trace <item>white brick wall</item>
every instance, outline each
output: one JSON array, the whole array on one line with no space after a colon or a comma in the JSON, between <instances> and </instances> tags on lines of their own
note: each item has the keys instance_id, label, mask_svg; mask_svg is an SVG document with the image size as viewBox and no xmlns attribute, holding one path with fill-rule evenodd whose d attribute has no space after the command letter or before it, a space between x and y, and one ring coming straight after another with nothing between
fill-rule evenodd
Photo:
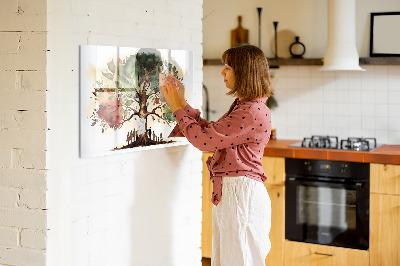
<instances>
[{"instance_id":1,"label":"white brick wall","mask_svg":"<svg viewBox=\"0 0 400 266\"><path fill-rule=\"evenodd\" d=\"M142 1L120 0L111 1L99 0L55 0L48 2L48 64L47 73L48 95L47 103L48 117L47 152L48 184L47 203L48 215L47 264L61 266L79 265L88 266L116 265L120 266L143 265L201 265L201 161L201 152L188 146L175 147L94 158L79 159L79 44L180 49L188 49L194 51L195 77L193 106L201 107L202 89L202 0L156 0Z\"/></svg>"},{"instance_id":2,"label":"white brick wall","mask_svg":"<svg viewBox=\"0 0 400 266\"><path fill-rule=\"evenodd\" d=\"M0 5L0 133L0 265L45 265L45 249L47 216L46 211L46 132L47 128L46 117L46 42L47 38L46 29L46 1L25 1L3 0Z\"/></svg>"}]
</instances>

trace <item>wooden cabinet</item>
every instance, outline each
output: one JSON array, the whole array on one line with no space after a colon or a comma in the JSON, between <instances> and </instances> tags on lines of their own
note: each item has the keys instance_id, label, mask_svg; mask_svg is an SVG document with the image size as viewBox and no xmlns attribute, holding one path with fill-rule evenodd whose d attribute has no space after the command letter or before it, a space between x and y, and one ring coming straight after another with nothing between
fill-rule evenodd
<instances>
[{"instance_id":1,"label":"wooden cabinet","mask_svg":"<svg viewBox=\"0 0 400 266\"><path fill-rule=\"evenodd\" d=\"M285 180L285 158L264 156L262 159L263 168L268 178L265 183L271 202L271 230L269 235L271 243L271 249L266 259L266 266L270 266L283 265L284 236L285 232L285 224L284 220L285 216L285 186L284 188Z\"/></svg>"},{"instance_id":2,"label":"wooden cabinet","mask_svg":"<svg viewBox=\"0 0 400 266\"><path fill-rule=\"evenodd\" d=\"M265 184L272 185L280 185L284 186L285 184L285 158L281 157L276 157L264 156L261 161L262 162L264 171L268 178L267 179L265 183Z\"/></svg>"},{"instance_id":3,"label":"wooden cabinet","mask_svg":"<svg viewBox=\"0 0 400 266\"><path fill-rule=\"evenodd\" d=\"M284 219L285 215L284 210L285 210L284 206L285 190L284 186L271 185L265 184L271 201L271 217L271 230L269 236L271 243L271 249L268 254L266 258L266 266L270 266L283 265L283 257L284 243L285 227Z\"/></svg>"},{"instance_id":4,"label":"wooden cabinet","mask_svg":"<svg viewBox=\"0 0 400 266\"><path fill-rule=\"evenodd\" d=\"M210 175L206 163L208 157L214 154L210 152L204 152L202 156L203 166L203 179L202 184L203 188L202 197L202 233L201 237L202 237L201 241L202 245L201 250L202 248L202 257L211 258L212 250L212 207L213 205L211 201L212 191L212 183L210 180Z\"/></svg>"},{"instance_id":5,"label":"wooden cabinet","mask_svg":"<svg viewBox=\"0 0 400 266\"><path fill-rule=\"evenodd\" d=\"M337 247L320 245L297 242L289 241L285 241L284 246L285 246L284 250L285 256L284 265L287 266L354 266L364 266L369 265L369 255L368 251Z\"/></svg>"},{"instance_id":6,"label":"wooden cabinet","mask_svg":"<svg viewBox=\"0 0 400 266\"><path fill-rule=\"evenodd\" d=\"M400 183L400 165L378 164L371 164L371 172L370 176L371 182L370 211L370 266L400 265Z\"/></svg>"},{"instance_id":7,"label":"wooden cabinet","mask_svg":"<svg viewBox=\"0 0 400 266\"><path fill-rule=\"evenodd\" d=\"M371 266L385 266L400 265L400 196L396 195L371 194L370 203L370 244Z\"/></svg>"},{"instance_id":8,"label":"wooden cabinet","mask_svg":"<svg viewBox=\"0 0 400 266\"><path fill-rule=\"evenodd\" d=\"M374 164L370 163L370 189L371 193L378 193L396 195L400 195L400 165L380 164Z\"/></svg>"}]
</instances>

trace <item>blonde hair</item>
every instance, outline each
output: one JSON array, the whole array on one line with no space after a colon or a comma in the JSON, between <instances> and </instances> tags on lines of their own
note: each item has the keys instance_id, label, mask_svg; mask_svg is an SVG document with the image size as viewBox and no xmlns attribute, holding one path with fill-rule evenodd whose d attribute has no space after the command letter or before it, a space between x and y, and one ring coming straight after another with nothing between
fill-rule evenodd
<instances>
[{"instance_id":1,"label":"blonde hair","mask_svg":"<svg viewBox=\"0 0 400 266\"><path fill-rule=\"evenodd\" d=\"M268 62L262 50L255 46L251 45L240 45L240 46L226 50L222 55L221 59L223 63L228 65L233 69L235 77L235 82L234 87L226 95L233 95L240 98L250 98L252 99L262 97L268 97L274 94L271 87L271 80L269 70Z\"/></svg>"}]
</instances>

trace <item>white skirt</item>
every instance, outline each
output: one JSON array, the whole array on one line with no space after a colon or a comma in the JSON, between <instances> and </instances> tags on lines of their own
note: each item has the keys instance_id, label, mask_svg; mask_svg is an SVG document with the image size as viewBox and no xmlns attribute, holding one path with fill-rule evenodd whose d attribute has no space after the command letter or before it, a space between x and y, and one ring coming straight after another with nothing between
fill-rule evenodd
<instances>
[{"instance_id":1,"label":"white skirt","mask_svg":"<svg viewBox=\"0 0 400 266\"><path fill-rule=\"evenodd\" d=\"M271 247L269 235L271 224L271 202L267 191L263 183L244 176L238 177L222 177L222 195L221 200L217 206L213 205L212 216L213 229L212 246L212 266L261 266L265 265L265 259Z\"/></svg>"}]
</instances>

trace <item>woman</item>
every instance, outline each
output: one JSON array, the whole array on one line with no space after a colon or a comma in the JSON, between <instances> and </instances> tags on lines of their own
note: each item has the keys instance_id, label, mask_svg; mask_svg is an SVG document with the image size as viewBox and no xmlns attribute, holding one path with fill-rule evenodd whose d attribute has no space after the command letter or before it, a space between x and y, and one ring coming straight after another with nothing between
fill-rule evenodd
<instances>
[{"instance_id":1,"label":"woman","mask_svg":"<svg viewBox=\"0 0 400 266\"><path fill-rule=\"evenodd\" d=\"M222 56L222 61L225 65L221 72L225 85L229 90L227 95L232 95L237 97L228 111L217 122L208 122L200 117L200 111L192 108L184 99L184 87L179 81L170 77L166 83L161 89L170 108L173 112L178 124L172 132L170 136L184 136L197 148L203 151L214 151L214 155L208 159L207 164L213 184L213 193L212 197L213 207L213 240L212 265L234 266L238 265L265 265L265 259L270 249L269 235L271 219L271 203L266 189L263 183L266 179L261 162L264 149L268 142L270 136L271 124L270 111L266 105L266 100L272 93L268 64L265 56L259 48L251 45L244 45L226 50Z\"/></svg>"}]
</instances>

